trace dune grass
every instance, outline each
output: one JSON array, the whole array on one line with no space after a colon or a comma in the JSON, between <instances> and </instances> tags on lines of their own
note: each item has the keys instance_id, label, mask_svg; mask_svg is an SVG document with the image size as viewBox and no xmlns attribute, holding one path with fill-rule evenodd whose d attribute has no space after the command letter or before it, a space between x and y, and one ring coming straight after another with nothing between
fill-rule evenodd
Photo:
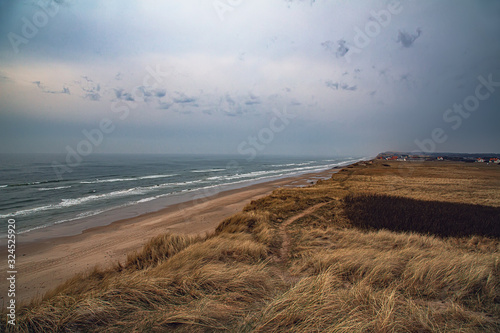
<instances>
[{"instance_id":1,"label":"dune grass","mask_svg":"<svg viewBox=\"0 0 500 333\"><path fill-rule=\"evenodd\" d=\"M344 198L345 210L348 217L355 227L366 229L385 229L400 232L408 231L426 234L432 234L444 237L461 237L474 235L481 236L489 236L500 238L500 207L492 207L472 204L417 200L409 198L378 194L360 194L356 195L349 195Z\"/></svg>"},{"instance_id":2,"label":"dune grass","mask_svg":"<svg viewBox=\"0 0 500 333\"><path fill-rule=\"evenodd\" d=\"M105 269L96 269L76 276L38 300L19 309L16 328L7 327L10 331L29 332L222 332L500 332L500 240L497 232L498 220L500 168L481 169L474 165L422 163L414 166L411 172L401 176L400 164L376 161L372 164L359 163L314 186L297 189L278 189L268 196L252 202L241 212L221 222L214 232L205 236L159 235L147 243L141 251L130 254L125 261ZM287 258L279 257L285 238L290 241ZM435 184L450 184L456 195L450 195L449 189ZM4 315L0 330L6 330ZM474 182L485 186L474 187Z\"/></svg>"}]
</instances>

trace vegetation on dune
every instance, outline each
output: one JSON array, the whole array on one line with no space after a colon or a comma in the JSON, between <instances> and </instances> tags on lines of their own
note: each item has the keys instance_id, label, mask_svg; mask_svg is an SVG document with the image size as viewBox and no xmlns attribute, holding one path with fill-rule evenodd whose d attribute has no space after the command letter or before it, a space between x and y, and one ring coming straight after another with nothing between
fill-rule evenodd
<instances>
[{"instance_id":1,"label":"vegetation on dune","mask_svg":"<svg viewBox=\"0 0 500 333\"><path fill-rule=\"evenodd\" d=\"M146 331L162 332L168 330L183 332L198 332L228 330L238 324L242 317L260 307L260 302L270 300L275 290L283 289L283 282L266 262L266 247L252 239L251 235L240 233L206 237L202 242L194 243L165 260L149 265L150 261L148 257L139 255L135 258L144 258L146 264L123 269L96 270L87 275L80 275L67 282L42 301L21 309L17 329L23 332L80 331L99 332Z\"/></svg>"},{"instance_id":2,"label":"vegetation on dune","mask_svg":"<svg viewBox=\"0 0 500 333\"><path fill-rule=\"evenodd\" d=\"M372 165L360 163L314 186L298 189L278 189L268 196L252 202L241 212L223 221L214 232L203 237L166 234L152 239L140 252L129 255L126 261L104 270L98 269L71 279L44 297L18 310L18 324L13 331L28 332L119 332L126 331L149 332L427 332L500 332L500 241L498 231L498 211L500 203L492 192L500 188L497 169L478 169L472 165L458 164L437 167L431 163L418 164L411 173L395 182L394 178L399 169L397 162L389 162L390 169L377 162ZM436 188L435 184L446 184L451 178L475 198L473 206L464 201L462 191L451 197L447 188ZM467 184L471 176L478 182L487 180L488 186L476 187Z\"/></svg>"},{"instance_id":3,"label":"vegetation on dune","mask_svg":"<svg viewBox=\"0 0 500 333\"><path fill-rule=\"evenodd\" d=\"M385 229L398 232L415 232L425 234L432 234L443 237L461 237L474 235L500 238L500 208L472 204L417 200L409 198L392 196L381 194L357 194L344 197L345 210L349 219L355 227L366 229Z\"/></svg>"},{"instance_id":4,"label":"vegetation on dune","mask_svg":"<svg viewBox=\"0 0 500 333\"><path fill-rule=\"evenodd\" d=\"M202 237L196 237L184 235L180 235L164 234L165 235L160 235L150 240L143 248L141 252L128 254L124 269L145 269L154 266L160 262L165 260L191 245L196 243L202 241ZM116 269L120 269L121 265L119 263Z\"/></svg>"}]
</instances>

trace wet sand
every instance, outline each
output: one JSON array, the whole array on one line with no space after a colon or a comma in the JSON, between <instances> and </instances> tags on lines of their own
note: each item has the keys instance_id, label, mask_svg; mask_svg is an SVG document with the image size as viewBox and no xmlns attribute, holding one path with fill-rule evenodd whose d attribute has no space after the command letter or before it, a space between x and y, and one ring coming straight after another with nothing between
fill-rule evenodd
<instances>
[{"instance_id":1,"label":"wet sand","mask_svg":"<svg viewBox=\"0 0 500 333\"><path fill-rule=\"evenodd\" d=\"M83 272L96 266L103 268L125 261L127 254L139 250L152 237L165 232L189 234L203 234L213 231L222 220L240 211L251 201L271 193L275 189L281 187L293 187L310 185L320 179L328 178L340 169L331 169L325 171L276 180L221 192L215 195L201 199L172 204L158 211L114 222L108 225L89 228L70 236L64 235L69 229L60 228L62 234L58 234L56 228L17 235L16 256L16 302L27 302L35 297L40 298L47 292L74 275ZM0 270L7 272L7 263L5 259L0 265ZM4 279L1 283L1 290L6 290L7 285ZM5 295L0 295L0 303L4 302Z\"/></svg>"}]
</instances>

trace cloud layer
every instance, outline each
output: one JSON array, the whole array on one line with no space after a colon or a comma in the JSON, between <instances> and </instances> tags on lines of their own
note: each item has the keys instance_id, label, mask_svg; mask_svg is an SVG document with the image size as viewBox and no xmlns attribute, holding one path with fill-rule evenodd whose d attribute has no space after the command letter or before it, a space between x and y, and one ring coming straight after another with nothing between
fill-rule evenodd
<instances>
[{"instance_id":1,"label":"cloud layer","mask_svg":"<svg viewBox=\"0 0 500 333\"><path fill-rule=\"evenodd\" d=\"M430 138L435 127L443 129L448 138L435 149L450 151L500 151L500 135L491 125L499 122L500 89L491 93L457 130L445 118L446 111L475 92L479 77L492 76L495 82L500 81L499 55L500 5L497 1L472 2L440 1L370 1L340 2L303 0L222 2L223 6L214 6L214 2L185 1L177 2L88 1L84 2L46 0L41 2L4 1L0 8L0 68L0 152L25 151L64 152L65 147L82 139L82 130L95 126L104 118L111 118L117 127L96 150L104 152L201 153L237 153L238 144L267 127L276 110L286 110L297 116L259 153L268 154L373 154L385 149L418 150L416 143Z\"/></svg>"}]
</instances>

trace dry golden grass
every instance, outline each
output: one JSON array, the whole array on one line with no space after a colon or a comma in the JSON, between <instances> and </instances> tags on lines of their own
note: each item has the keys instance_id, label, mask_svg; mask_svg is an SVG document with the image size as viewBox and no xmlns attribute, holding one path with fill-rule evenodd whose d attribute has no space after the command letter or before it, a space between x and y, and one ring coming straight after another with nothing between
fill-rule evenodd
<instances>
[{"instance_id":1,"label":"dry golden grass","mask_svg":"<svg viewBox=\"0 0 500 333\"><path fill-rule=\"evenodd\" d=\"M371 165L359 166L353 170L349 170L344 177L348 178L349 190L353 193L367 192L400 196L421 200L427 200L474 204L496 207L500 207L500 166L483 163L435 162L413 162L377 161ZM383 163L390 166L384 168Z\"/></svg>"},{"instance_id":2,"label":"dry golden grass","mask_svg":"<svg viewBox=\"0 0 500 333\"><path fill-rule=\"evenodd\" d=\"M148 331L161 332L167 330L183 332L199 332L229 329L248 313L257 310L262 302L270 300L275 290L282 288L283 282L266 262L267 255L266 246L254 241L252 235L239 233L207 237L203 241L194 243L174 254L167 259L157 261L155 265L140 265L120 270L94 271L89 274L75 277L37 304L33 304L20 310L17 330L23 332L79 331L94 332Z\"/></svg>"},{"instance_id":3,"label":"dry golden grass","mask_svg":"<svg viewBox=\"0 0 500 333\"><path fill-rule=\"evenodd\" d=\"M140 253L133 253L128 255L125 265L125 269L143 269L154 266L160 262L165 260L191 245L201 241L203 238L190 236L181 235L163 234L165 235L160 235L152 239L145 245ZM118 270L122 267L118 264L117 268Z\"/></svg>"},{"instance_id":4,"label":"dry golden grass","mask_svg":"<svg viewBox=\"0 0 500 333\"><path fill-rule=\"evenodd\" d=\"M500 206L500 167L456 163L404 163L376 161L372 164L359 163L312 187L297 189L278 189L269 196L252 202L241 212L223 221L212 234L201 237L166 234L154 238L138 253L130 254L125 262L105 271L97 269L71 279L44 297L18 310L18 324L13 331L26 332L166 332L485 332L500 332L500 241L497 234L486 232L452 233L454 224L467 226L470 210L479 209L482 215L475 223L494 217ZM425 219L418 219L419 213L427 204L434 204L431 216L438 215L442 207L459 207L459 212L446 222L446 233L435 232ZM382 210L396 215L385 225L372 205L351 205L348 198L358 198L361 193L370 193L367 201L382 196ZM418 229L396 225L402 211ZM391 207L393 196L399 196L396 206ZM4 330L6 323L3 315L0 330ZM433 224L446 220L442 215ZM357 220L361 213L363 224Z\"/></svg>"},{"instance_id":5,"label":"dry golden grass","mask_svg":"<svg viewBox=\"0 0 500 333\"><path fill-rule=\"evenodd\" d=\"M488 331L495 332L498 328L497 323L482 313L473 312L453 302L432 304L432 303L423 304L401 293L395 287L379 288L373 287L369 281L363 280L357 281L351 284L346 284L337 277L335 272L327 270L315 275L303 278L293 287L266 305L256 317L255 323L252 327L252 331L257 332L471 332Z\"/></svg>"}]
</instances>

